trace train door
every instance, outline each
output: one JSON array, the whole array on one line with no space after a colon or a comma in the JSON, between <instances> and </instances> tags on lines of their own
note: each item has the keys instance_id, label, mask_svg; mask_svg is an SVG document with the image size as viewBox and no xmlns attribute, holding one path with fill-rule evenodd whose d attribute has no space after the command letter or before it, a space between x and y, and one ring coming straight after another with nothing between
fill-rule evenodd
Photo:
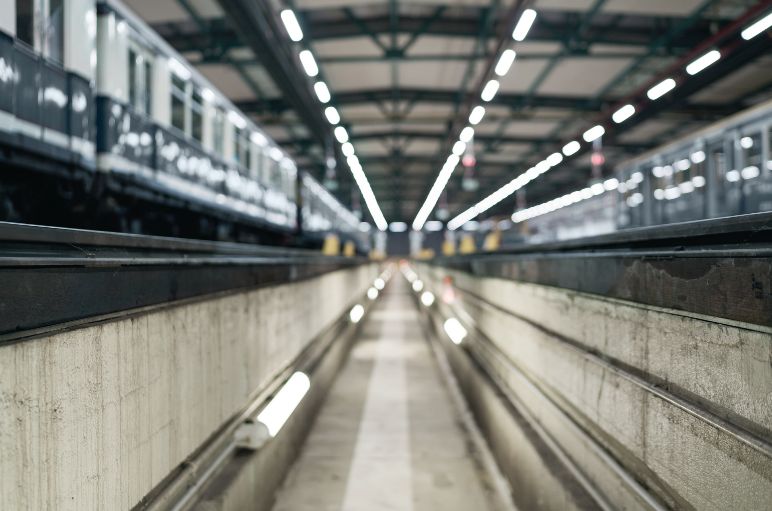
<instances>
[{"instance_id":1,"label":"train door","mask_svg":"<svg viewBox=\"0 0 772 511\"><path fill-rule=\"evenodd\" d=\"M707 185L708 199L708 215L712 218L728 215L731 208L731 201L729 195L729 188L727 185L727 174L729 171L729 162L732 158L732 144L726 144L724 139L719 139L710 143L707 147L707 153L708 159L707 163L708 181Z\"/></svg>"},{"instance_id":2,"label":"train door","mask_svg":"<svg viewBox=\"0 0 772 511\"><path fill-rule=\"evenodd\" d=\"M764 156L769 142L764 140L768 134L768 126L756 124L742 130L739 141L740 149L740 175L742 184L743 202L743 213L752 213L772 210L772 182L769 178L769 169L767 168L768 156Z\"/></svg>"}]
</instances>

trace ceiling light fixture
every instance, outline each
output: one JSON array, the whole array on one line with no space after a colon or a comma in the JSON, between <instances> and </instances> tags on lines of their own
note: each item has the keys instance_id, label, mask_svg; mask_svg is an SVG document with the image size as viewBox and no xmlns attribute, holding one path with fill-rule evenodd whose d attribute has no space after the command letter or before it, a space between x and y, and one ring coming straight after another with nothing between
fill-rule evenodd
<instances>
[{"instance_id":1,"label":"ceiling light fixture","mask_svg":"<svg viewBox=\"0 0 772 511\"><path fill-rule=\"evenodd\" d=\"M523 41L526 37L537 15L536 11L532 9L525 9L523 12L512 34L513 39L519 42Z\"/></svg>"},{"instance_id":2,"label":"ceiling light fixture","mask_svg":"<svg viewBox=\"0 0 772 511\"><path fill-rule=\"evenodd\" d=\"M510 69L512 64L516 57L516 52L511 49L507 49L502 53L496 66L494 70L495 74L501 77L506 75Z\"/></svg>"},{"instance_id":3,"label":"ceiling light fixture","mask_svg":"<svg viewBox=\"0 0 772 511\"><path fill-rule=\"evenodd\" d=\"M570 156L576 153L580 150L581 146L579 142L574 140L574 141L569 142L563 146L562 151L565 156Z\"/></svg>"},{"instance_id":4,"label":"ceiling light fixture","mask_svg":"<svg viewBox=\"0 0 772 511\"><path fill-rule=\"evenodd\" d=\"M468 143L471 141L474 135L474 130L473 128L468 126L464 128L461 132L459 136L459 139L461 142Z\"/></svg>"},{"instance_id":5,"label":"ceiling light fixture","mask_svg":"<svg viewBox=\"0 0 772 511\"><path fill-rule=\"evenodd\" d=\"M326 108L324 112L326 117L330 124L335 125L340 122L340 116L336 108L332 106Z\"/></svg>"},{"instance_id":6,"label":"ceiling light fixture","mask_svg":"<svg viewBox=\"0 0 772 511\"><path fill-rule=\"evenodd\" d=\"M756 22L749 26L741 32L741 37L745 40L749 40L765 31L771 27L772 27L772 13L770 13L765 16Z\"/></svg>"},{"instance_id":7,"label":"ceiling light fixture","mask_svg":"<svg viewBox=\"0 0 772 511\"><path fill-rule=\"evenodd\" d=\"M299 57L304 70L309 77L316 77L319 73L319 69L317 64L311 51L307 50L304 50L299 53Z\"/></svg>"},{"instance_id":8,"label":"ceiling light fixture","mask_svg":"<svg viewBox=\"0 0 772 511\"><path fill-rule=\"evenodd\" d=\"M419 231L423 228L424 224L439 198L442 192L460 160L459 156L451 154L446 161L441 170L426 199L418 213L412 225L413 229Z\"/></svg>"},{"instance_id":9,"label":"ceiling light fixture","mask_svg":"<svg viewBox=\"0 0 772 511\"><path fill-rule=\"evenodd\" d=\"M329 102L331 98L330 92L325 82L319 81L314 84L314 89L319 100L321 103L325 104Z\"/></svg>"},{"instance_id":10,"label":"ceiling light fixture","mask_svg":"<svg viewBox=\"0 0 772 511\"><path fill-rule=\"evenodd\" d=\"M280 16L287 32L291 40L295 42L300 42L303 38L303 34L294 12L290 9L281 10Z\"/></svg>"},{"instance_id":11,"label":"ceiling light fixture","mask_svg":"<svg viewBox=\"0 0 772 511\"><path fill-rule=\"evenodd\" d=\"M623 122L635 114L636 110L632 104L628 104L615 111L612 115L612 120L618 124Z\"/></svg>"},{"instance_id":12,"label":"ceiling light fixture","mask_svg":"<svg viewBox=\"0 0 772 511\"><path fill-rule=\"evenodd\" d=\"M671 78L668 78L651 87L647 92L648 99L655 100L663 96L675 88L676 84L675 80Z\"/></svg>"},{"instance_id":13,"label":"ceiling light fixture","mask_svg":"<svg viewBox=\"0 0 772 511\"><path fill-rule=\"evenodd\" d=\"M686 72L690 75L695 75L721 59L721 53L717 50L712 50L696 59L686 66Z\"/></svg>"},{"instance_id":14,"label":"ceiling light fixture","mask_svg":"<svg viewBox=\"0 0 772 511\"><path fill-rule=\"evenodd\" d=\"M602 136L605 132L605 128L601 125L597 125L584 132L583 139L587 142L591 142Z\"/></svg>"},{"instance_id":15,"label":"ceiling light fixture","mask_svg":"<svg viewBox=\"0 0 772 511\"><path fill-rule=\"evenodd\" d=\"M334 134L339 143L343 144L349 141L349 137L347 132L345 128L341 126L337 126L334 131Z\"/></svg>"},{"instance_id":16,"label":"ceiling light fixture","mask_svg":"<svg viewBox=\"0 0 772 511\"><path fill-rule=\"evenodd\" d=\"M559 164L563 161L563 155L559 152L555 152L546 158L547 165L548 163L550 167L553 167Z\"/></svg>"},{"instance_id":17,"label":"ceiling light fixture","mask_svg":"<svg viewBox=\"0 0 772 511\"><path fill-rule=\"evenodd\" d=\"M491 101L495 96L498 91L500 85L498 80L493 79L488 81L481 93L481 99L486 102Z\"/></svg>"},{"instance_id":18,"label":"ceiling light fixture","mask_svg":"<svg viewBox=\"0 0 772 511\"><path fill-rule=\"evenodd\" d=\"M473 125L479 124L483 118L485 114L485 107L477 105L471 112L469 118L469 123Z\"/></svg>"}]
</instances>

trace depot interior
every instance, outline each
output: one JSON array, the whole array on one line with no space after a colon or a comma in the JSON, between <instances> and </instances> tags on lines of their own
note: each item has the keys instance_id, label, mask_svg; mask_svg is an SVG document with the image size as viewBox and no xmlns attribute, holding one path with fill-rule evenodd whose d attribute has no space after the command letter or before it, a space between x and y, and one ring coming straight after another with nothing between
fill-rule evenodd
<instances>
[{"instance_id":1,"label":"depot interior","mask_svg":"<svg viewBox=\"0 0 772 511\"><path fill-rule=\"evenodd\" d=\"M0 0L0 261L0 273L14 283L0 293L0 390L0 428L9 428L0 453L0 508L255 509L474 509L761 509L772 500L772 329L772 262L772 1L756 0ZM87 390L111 373L122 374L116 392ZM74 389L64 397L45 397L41 378ZM99 338L101 370L90 366L87 339ZM362 474L383 463L380 487ZM154 395L153 377L165 386L164 402ZM43 376L58 359L63 373ZM181 348L185 331L198 347ZM81 467L68 476L66 460ZM56 430L60 413L69 429ZM148 361L137 366L125 352Z\"/></svg>"}]
</instances>

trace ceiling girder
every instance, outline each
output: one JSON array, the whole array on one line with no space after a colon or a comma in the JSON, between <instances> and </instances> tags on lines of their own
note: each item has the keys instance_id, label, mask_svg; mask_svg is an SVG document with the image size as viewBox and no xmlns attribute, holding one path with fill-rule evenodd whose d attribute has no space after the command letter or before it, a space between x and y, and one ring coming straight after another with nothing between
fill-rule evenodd
<instances>
[{"instance_id":1,"label":"ceiling girder","mask_svg":"<svg viewBox=\"0 0 772 511\"><path fill-rule=\"evenodd\" d=\"M498 106L505 106L518 111L526 102L530 108L568 109L583 112L597 112L599 107L597 100L593 97L544 95L534 95L500 93L488 104ZM454 90L403 88L400 91L400 99L410 103L454 104L459 93ZM391 99L392 92L390 88L337 93L335 99L337 106L369 104L377 104ZM258 115L278 115L292 108L283 97L259 101L252 100L236 102L236 106L246 113ZM707 119L724 117L736 111L738 105L694 104L684 104L672 113L692 116L701 114Z\"/></svg>"},{"instance_id":2,"label":"ceiling girder","mask_svg":"<svg viewBox=\"0 0 772 511\"><path fill-rule=\"evenodd\" d=\"M411 40L397 51L405 55L413 46L418 36L426 35L471 38L477 39L481 36L480 29L488 12L487 6L482 8L444 9L441 13L431 9L424 15L409 15L399 12L394 17L387 11L373 15L358 15L354 9L317 9L301 11L310 38L316 41L351 38L366 36L372 39L383 53L382 58L388 58L391 49L378 40L379 35L391 35L394 30L399 34L410 34ZM648 47L656 36L668 28L682 23L686 18L638 15L616 15L600 14L584 27L584 34L595 43L634 47ZM245 46L226 18L204 19L201 27L191 21L162 22L153 24L153 28L180 52L199 51L212 43L225 50ZM576 30L576 21L571 12L540 10L540 21L529 34L529 42L563 42ZM711 21L700 18L690 24L690 28L672 40L662 52L690 48L711 36ZM488 40L496 35L501 20L496 20L493 29L485 36ZM575 46L572 51L577 54L590 52L587 46ZM617 23L609 27L611 21Z\"/></svg>"}]
</instances>

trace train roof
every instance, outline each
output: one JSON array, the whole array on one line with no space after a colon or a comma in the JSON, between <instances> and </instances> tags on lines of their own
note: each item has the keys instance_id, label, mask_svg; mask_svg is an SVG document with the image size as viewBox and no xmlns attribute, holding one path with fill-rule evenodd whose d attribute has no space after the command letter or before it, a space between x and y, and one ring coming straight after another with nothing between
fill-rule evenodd
<instances>
[{"instance_id":1,"label":"train roof","mask_svg":"<svg viewBox=\"0 0 772 511\"><path fill-rule=\"evenodd\" d=\"M214 97L216 103L239 116L250 131L259 133L266 141L265 145L280 150L282 157L276 160L288 160L296 170L298 168L294 160L266 133L238 108L215 86L160 36L129 7L119 0L98 0L97 4L100 14L107 11L116 13L121 19L125 21L151 46L165 56L174 60L188 72L195 83L205 89L209 90Z\"/></svg>"}]
</instances>

